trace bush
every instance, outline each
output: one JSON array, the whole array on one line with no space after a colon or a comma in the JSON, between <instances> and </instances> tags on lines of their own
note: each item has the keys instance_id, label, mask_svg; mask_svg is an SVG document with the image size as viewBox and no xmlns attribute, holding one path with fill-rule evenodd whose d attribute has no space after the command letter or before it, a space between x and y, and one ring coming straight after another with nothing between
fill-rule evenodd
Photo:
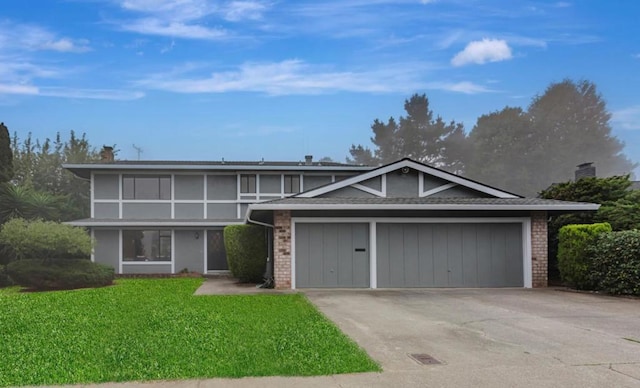
<instances>
[{"instance_id":1,"label":"bush","mask_svg":"<svg viewBox=\"0 0 640 388\"><path fill-rule=\"evenodd\" d=\"M593 289L595 286L591 280L590 274L591 270L591 261L587 249L594 241L599 234L612 231L611 226L607 223L599 223L595 224L567 225L562 227L559 232L558 261L558 266L562 280L568 283L578 289Z\"/></svg>"},{"instance_id":2,"label":"bush","mask_svg":"<svg viewBox=\"0 0 640 388\"><path fill-rule=\"evenodd\" d=\"M253 225L231 225L224 228L224 238L225 246L229 268L233 276L244 282L259 282L263 280L263 275L266 268L267 246L266 231L264 227Z\"/></svg>"},{"instance_id":3,"label":"bush","mask_svg":"<svg viewBox=\"0 0 640 388\"><path fill-rule=\"evenodd\" d=\"M592 260L591 281L595 283L598 290L613 294L640 295L640 230L632 230L630 231L611 232L599 235L589 250Z\"/></svg>"},{"instance_id":4,"label":"bush","mask_svg":"<svg viewBox=\"0 0 640 388\"><path fill-rule=\"evenodd\" d=\"M8 287L14 285L14 283L11 279L6 272L6 270L5 266L1 265L0 266L0 288Z\"/></svg>"},{"instance_id":5,"label":"bush","mask_svg":"<svg viewBox=\"0 0 640 388\"><path fill-rule=\"evenodd\" d=\"M0 231L0 244L4 244L9 250L14 258L18 260L25 259L49 259L53 258L84 259L90 257L92 246L90 237L84 229L50 221L27 221L23 219L12 219L3 225Z\"/></svg>"},{"instance_id":6,"label":"bush","mask_svg":"<svg viewBox=\"0 0 640 388\"><path fill-rule=\"evenodd\" d=\"M114 274L114 269L108 266L92 262L85 259L52 259L44 261L39 259L25 259L12 262L6 268L7 272L13 281L21 286L37 290L58 290L106 286L113 284Z\"/></svg>"}]
</instances>

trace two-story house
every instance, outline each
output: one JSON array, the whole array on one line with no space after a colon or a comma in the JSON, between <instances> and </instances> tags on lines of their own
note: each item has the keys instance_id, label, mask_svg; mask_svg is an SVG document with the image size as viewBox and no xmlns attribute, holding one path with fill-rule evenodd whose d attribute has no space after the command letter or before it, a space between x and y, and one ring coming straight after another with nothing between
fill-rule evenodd
<instances>
[{"instance_id":1,"label":"two-story house","mask_svg":"<svg viewBox=\"0 0 640 388\"><path fill-rule=\"evenodd\" d=\"M260 162L114 161L112 153L106 148L101 163L64 165L75 175L91 181L91 218L70 222L75 225L89 228L96 242L92 260L113 266L120 274L151 273L175 273L184 269L204 273L227 270L223 233L224 225L254 223L267 226L273 248L271 252L276 288L328 287L534 287L547 285L547 218L549 214L597 210L598 205L593 204L526 198L408 159L404 159L378 168L343 164L313 162L311 155L299 162Z\"/></svg>"}]
</instances>

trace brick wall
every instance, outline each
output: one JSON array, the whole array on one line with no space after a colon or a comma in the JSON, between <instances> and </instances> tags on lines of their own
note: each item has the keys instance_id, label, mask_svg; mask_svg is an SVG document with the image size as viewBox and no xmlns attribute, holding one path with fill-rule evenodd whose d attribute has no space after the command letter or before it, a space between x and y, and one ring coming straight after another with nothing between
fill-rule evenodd
<instances>
[{"instance_id":1,"label":"brick wall","mask_svg":"<svg viewBox=\"0 0 640 388\"><path fill-rule=\"evenodd\" d=\"M291 216L290 211L274 211L274 231L273 235L274 243L274 270L275 288L280 289L291 289Z\"/></svg>"},{"instance_id":2,"label":"brick wall","mask_svg":"<svg viewBox=\"0 0 640 388\"><path fill-rule=\"evenodd\" d=\"M547 242L548 238L547 227L547 211L535 211L531 213L531 245L532 253L532 283L533 287L547 287L548 283L548 259Z\"/></svg>"}]
</instances>

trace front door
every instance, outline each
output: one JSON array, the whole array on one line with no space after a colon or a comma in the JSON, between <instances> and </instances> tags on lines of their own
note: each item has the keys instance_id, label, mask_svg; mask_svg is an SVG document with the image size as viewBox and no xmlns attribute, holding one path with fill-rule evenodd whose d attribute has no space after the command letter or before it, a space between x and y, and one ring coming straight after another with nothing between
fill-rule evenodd
<instances>
[{"instance_id":1,"label":"front door","mask_svg":"<svg viewBox=\"0 0 640 388\"><path fill-rule=\"evenodd\" d=\"M224 240L223 229L207 230L207 270L211 271L228 270Z\"/></svg>"}]
</instances>

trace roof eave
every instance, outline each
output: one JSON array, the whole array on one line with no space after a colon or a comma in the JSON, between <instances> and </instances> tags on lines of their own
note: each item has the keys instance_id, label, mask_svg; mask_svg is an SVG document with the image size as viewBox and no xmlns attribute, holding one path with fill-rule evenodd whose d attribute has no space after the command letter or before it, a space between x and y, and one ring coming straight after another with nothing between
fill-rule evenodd
<instances>
[{"instance_id":1,"label":"roof eave","mask_svg":"<svg viewBox=\"0 0 640 388\"><path fill-rule=\"evenodd\" d=\"M510 204L251 204L248 211L257 210L475 210L513 210L536 211L596 211L601 206L597 204L560 204L556 205L544 204L526 204L522 205Z\"/></svg>"}]
</instances>

